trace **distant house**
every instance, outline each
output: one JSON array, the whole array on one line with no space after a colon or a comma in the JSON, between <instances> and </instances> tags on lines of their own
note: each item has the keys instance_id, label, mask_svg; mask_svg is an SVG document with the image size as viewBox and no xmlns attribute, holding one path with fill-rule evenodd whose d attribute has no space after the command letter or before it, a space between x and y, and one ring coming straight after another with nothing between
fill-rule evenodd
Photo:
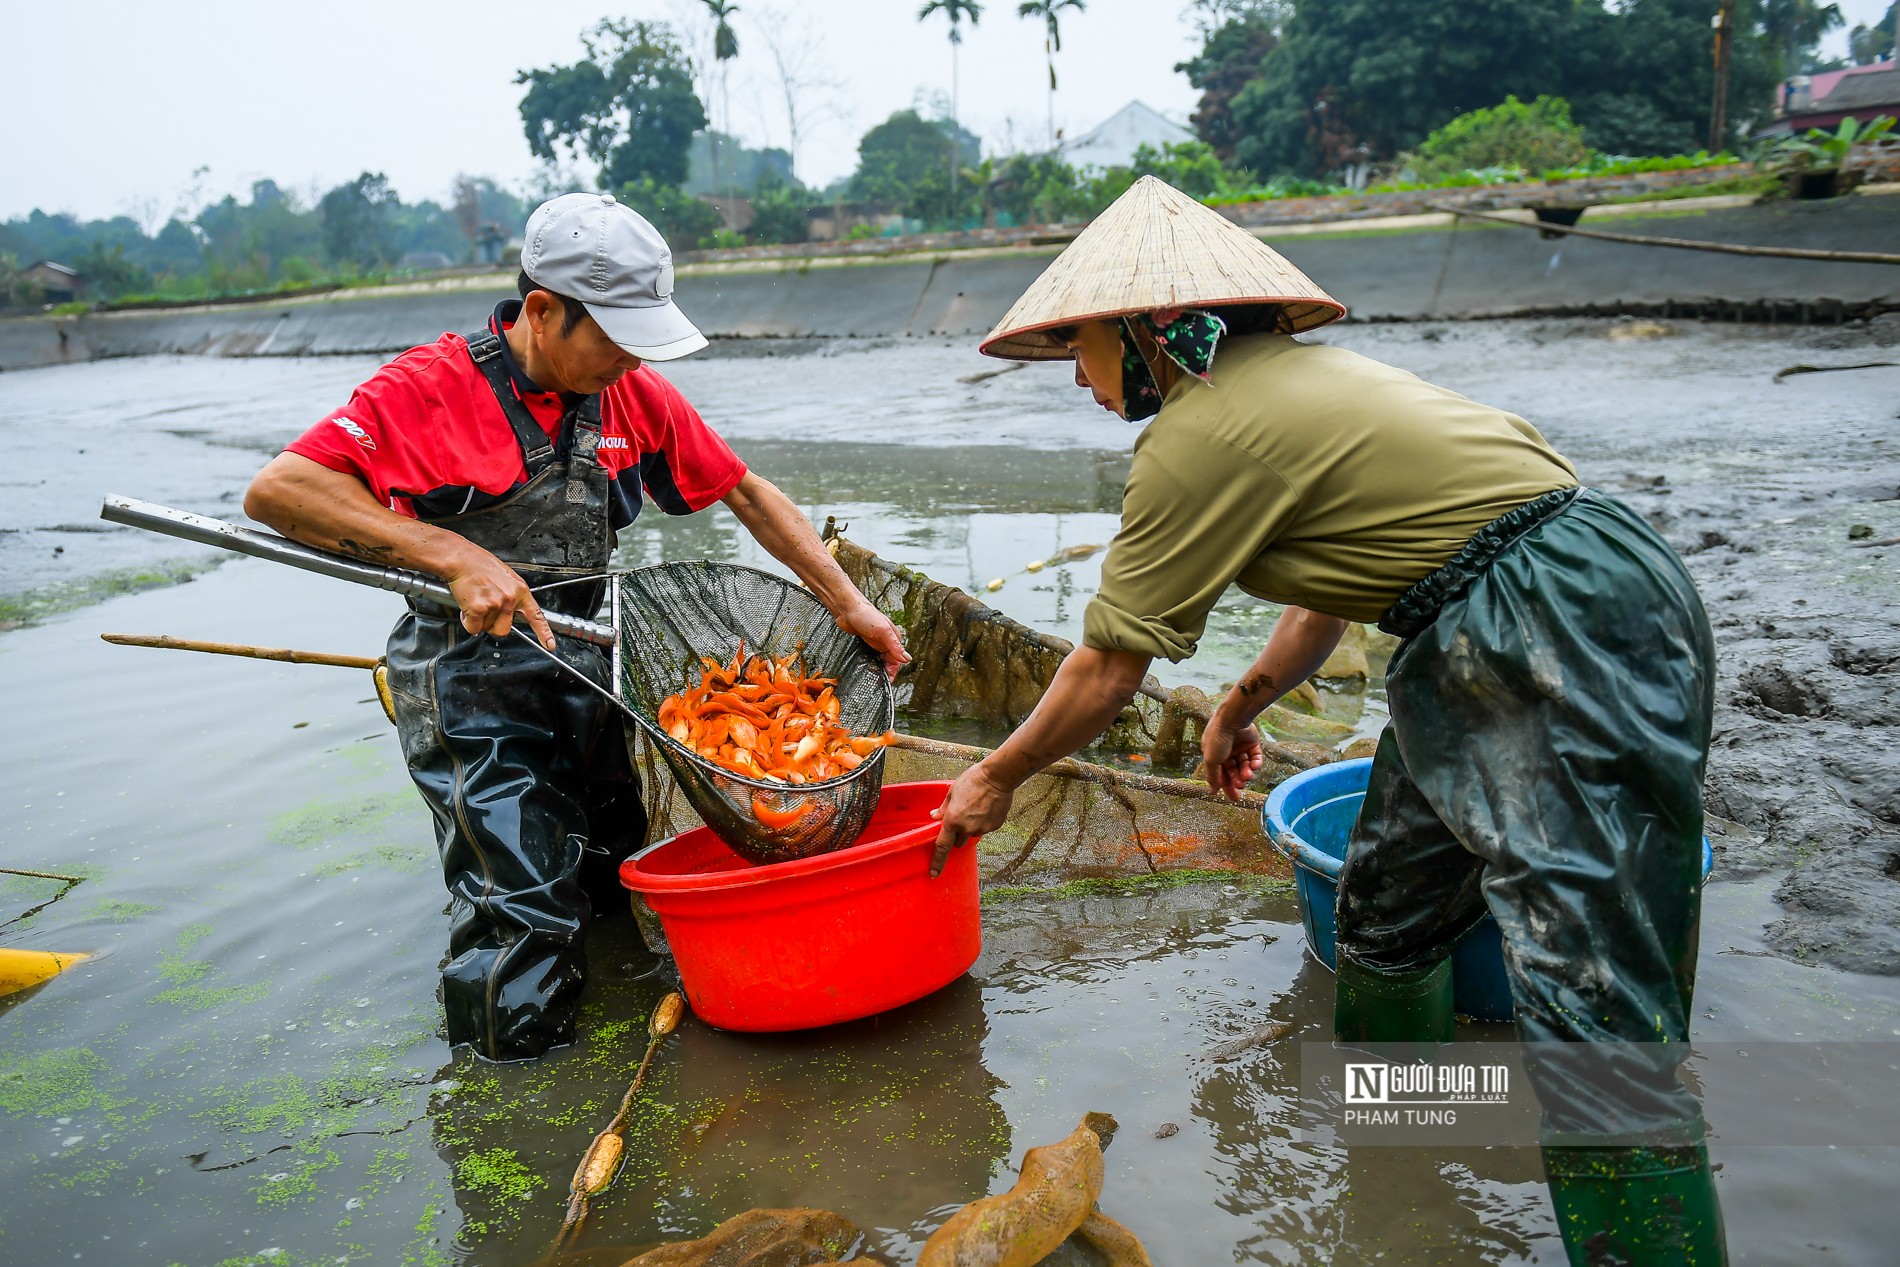
<instances>
[{"instance_id":1,"label":"distant house","mask_svg":"<svg viewBox=\"0 0 1900 1267\"><path fill-rule=\"evenodd\" d=\"M717 196L709 194L695 194L696 198L711 205L720 213L722 226L733 231L742 232L750 228L756 219L756 212L749 198L736 196Z\"/></svg>"},{"instance_id":2,"label":"distant house","mask_svg":"<svg viewBox=\"0 0 1900 1267\"><path fill-rule=\"evenodd\" d=\"M1777 117L1757 131L1761 135L1776 135L1805 132L1808 128L1834 129L1844 118L1852 117L1864 123L1883 115L1900 117L1900 68L1890 61L1807 76L1797 76L1783 83L1781 109Z\"/></svg>"},{"instance_id":3,"label":"distant house","mask_svg":"<svg viewBox=\"0 0 1900 1267\"><path fill-rule=\"evenodd\" d=\"M84 297L85 281L75 269L49 260L42 260L24 270L24 277L39 289L45 302L54 304L72 302Z\"/></svg>"},{"instance_id":4,"label":"distant house","mask_svg":"<svg viewBox=\"0 0 1900 1267\"><path fill-rule=\"evenodd\" d=\"M1128 165L1142 144L1158 149L1165 145L1192 142L1199 138L1189 129L1137 100L1130 102L1091 131L1059 145L1059 153L1066 162L1077 168L1104 168Z\"/></svg>"}]
</instances>

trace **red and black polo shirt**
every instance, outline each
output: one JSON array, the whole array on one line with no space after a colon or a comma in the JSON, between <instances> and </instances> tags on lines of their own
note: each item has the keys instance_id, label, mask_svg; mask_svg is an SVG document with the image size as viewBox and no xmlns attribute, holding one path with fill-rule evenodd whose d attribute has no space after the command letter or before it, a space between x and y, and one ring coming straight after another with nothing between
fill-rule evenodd
<instances>
[{"instance_id":1,"label":"red and black polo shirt","mask_svg":"<svg viewBox=\"0 0 1900 1267\"><path fill-rule=\"evenodd\" d=\"M464 337L449 332L434 343L405 352L356 389L350 401L287 446L287 451L362 479L379 501L401 514L428 519L480 509L510 495L528 480L520 445L489 384L470 358ZM611 523L616 530L634 521L646 494L668 515L698 511L729 494L748 469L676 389L647 364L620 379L600 395L602 437L596 456L611 478ZM521 371L504 339L501 350L514 392L554 442L566 407L560 394L544 391ZM519 316L520 302L510 300L497 306L489 327L501 335Z\"/></svg>"}]
</instances>

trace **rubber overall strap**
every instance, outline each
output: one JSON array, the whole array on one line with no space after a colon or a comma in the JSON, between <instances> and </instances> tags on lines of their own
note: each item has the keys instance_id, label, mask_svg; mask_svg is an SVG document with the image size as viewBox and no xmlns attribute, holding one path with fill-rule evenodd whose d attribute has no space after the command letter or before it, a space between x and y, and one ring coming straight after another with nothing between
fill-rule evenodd
<instances>
[{"instance_id":1,"label":"rubber overall strap","mask_svg":"<svg viewBox=\"0 0 1900 1267\"><path fill-rule=\"evenodd\" d=\"M521 449L529 480L533 479L555 460L555 448L515 391L501 353L502 339L491 331L486 330L467 338L468 349L472 360L484 376L509 422Z\"/></svg>"},{"instance_id":2,"label":"rubber overall strap","mask_svg":"<svg viewBox=\"0 0 1900 1267\"><path fill-rule=\"evenodd\" d=\"M601 437L599 398L595 395L584 398L563 420L563 438L567 440L570 448L567 458L568 481L565 500L570 504L584 504L588 498L588 481L591 471L600 468L597 453Z\"/></svg>"}]
</instances>

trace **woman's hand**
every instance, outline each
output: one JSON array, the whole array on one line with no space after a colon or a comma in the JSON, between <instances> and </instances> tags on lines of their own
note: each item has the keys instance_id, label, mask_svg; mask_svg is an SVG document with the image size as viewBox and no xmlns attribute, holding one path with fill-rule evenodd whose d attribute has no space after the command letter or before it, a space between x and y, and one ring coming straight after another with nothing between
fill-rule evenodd
<instances>
[{"instance_id":1,"label":"woman's hand","mask_svg":"<svg viewBox=\"0 0 1900 1267\"><path fill-rule=\"evenodd\" d=\"M966 844L969 840L1001 826L1007 817L1013 800L1013 791L1004 788L992 779L981 762L965 771L953 784L943 805L932 813L932 817L941 821L942 825L931 859L930 874L934 878L941 873L952 849Z\"/></svg>"},{"instance_id":2,"label":"woman's hand","mask_svg":"<svg viewBox=\"0 0 1900 1267\"><path fill-rule=\"evenodd\" d=\"M1250 724L1235 729L1214 719L1205 727L1202 734L1203 774L1211 789L1236 801L1263 767L1264 755L1262 739L1256 727Z\"/></svg>"}]
</instances>

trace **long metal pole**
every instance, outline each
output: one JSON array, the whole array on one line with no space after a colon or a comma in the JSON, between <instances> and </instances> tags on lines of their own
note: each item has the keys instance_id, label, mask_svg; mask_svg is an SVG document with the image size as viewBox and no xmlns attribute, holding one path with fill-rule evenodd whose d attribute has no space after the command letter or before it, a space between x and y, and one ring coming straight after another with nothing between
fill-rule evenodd
<instances>
[{"instance_id":1,"label":"long metal pole","mask_svg":"<svg viewBox=\"0 0 1900 1267\"><path fill-rule=\"evenodd\" d=\"M1723 152L1727 137L1727 104L1734 0L1722 0L1714 21L1715 28L1714 47L1714 87L1709 139L1707 149L1710 154Z\"/></svg>"},{"instance_id":2,"label":"long metal pole","mask_svg":"<svg viewBox=\"0 0 1900 1267\"><path fill-rule=\"evenodd\" d=\"M253 529L135 499L108 494L102 506L101 519L288 565L345 581L426 600L454 611L459 606L448 587L439 581L416 572L361 562ZM552 611L543 611L553 631L598 645L612 647L615 641L614 630L606 625Z\"/></svg>"}]
</instances>

